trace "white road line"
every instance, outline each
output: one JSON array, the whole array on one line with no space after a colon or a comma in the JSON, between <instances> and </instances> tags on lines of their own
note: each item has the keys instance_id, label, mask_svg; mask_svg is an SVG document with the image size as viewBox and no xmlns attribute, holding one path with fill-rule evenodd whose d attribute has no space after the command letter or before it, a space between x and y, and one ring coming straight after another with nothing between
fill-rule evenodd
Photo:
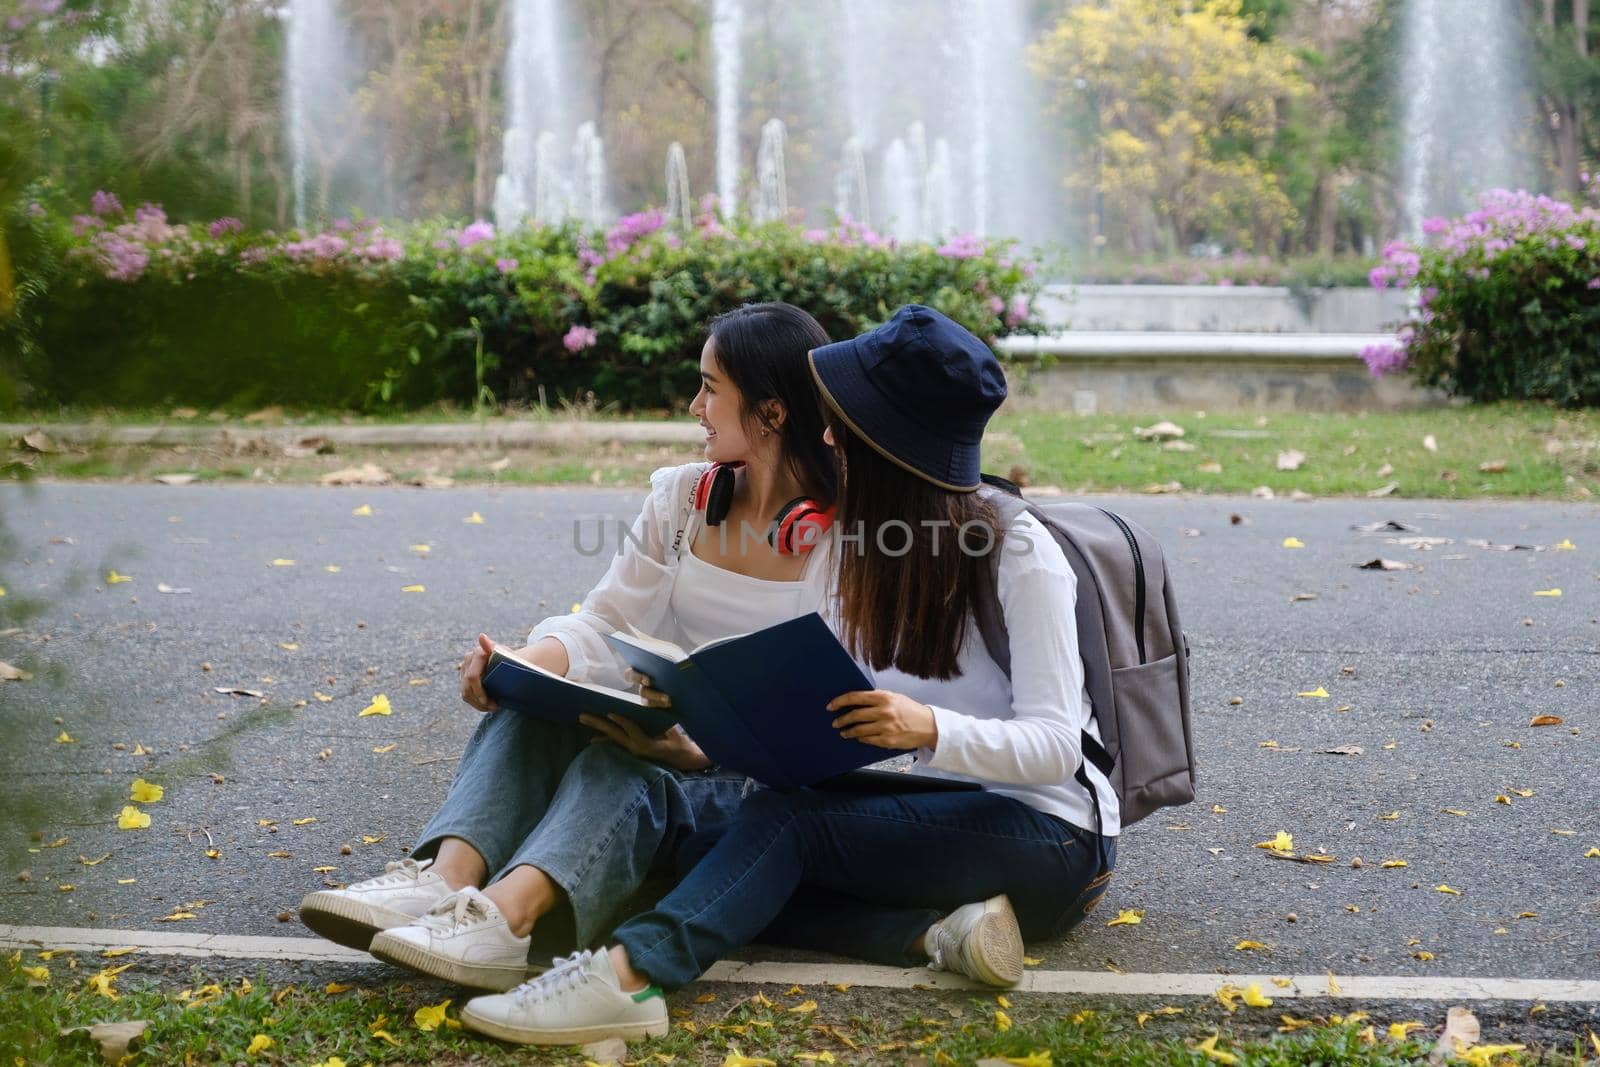
<instances>
[{"instance_id":1,"label":"white road line","mask_svg":"<svg viewBox=\"0 0 1600 1067\"><path fill-rule=\"evenodd\" d=\"M1212 996L1225 982L1241 988L1255 982L1273 999L1328 998L1364 1001L1473 1001L1492 1000L1600 1003L1600 981L1474 977L1335 976L1336 993L1325 975L1287 977L1288 987L1276 985L1285 976L1168 973L1116 974L1110 972L1029 970L1013 992L1117 996L1167 997ZM87 953L132 946L147 954L287 961L374 963L372 956L316 938L245 936L84 928L15 926L0 924L0 949L63 949ZM721 961L700 980L723 983L801 985L846 984L862 987L960 989L976 988L972 982L947 973L858 964L755 962Z\"/></svg>"}]
</instances>

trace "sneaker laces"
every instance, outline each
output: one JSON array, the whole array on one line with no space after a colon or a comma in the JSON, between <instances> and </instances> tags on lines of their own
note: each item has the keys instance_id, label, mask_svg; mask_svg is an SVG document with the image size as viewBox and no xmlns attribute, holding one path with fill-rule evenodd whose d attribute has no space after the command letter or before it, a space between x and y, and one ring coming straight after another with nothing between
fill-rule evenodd
<instances>
[{"instance_id":1,"label":"sneaker laces","mask_svg":"<svg viewBox=\"0 0 1600 1067\"><path fill-rule=\"evenodd\" d=\"M385 873L357 883L349 888L363 889L396 887L404 884L417 882L424 870L431 866L431 860L419 861L409 858L398 861L391 861L385 864Z\"/></svg>"},{"instance_id":2,"label":"sneaker laces","mask_svg":"<svg viewBox=\"0 0 1600 1067\"><path fill-rule=\"evenodd\" d=\"M420 925L439 930L449 930L489 920L492 902L475 888L467 887L450 894L443 898L417 920Z\"/></svg>"},{"instance_id":3,"label":"sneaker laces","mask_svg":"<svg viewBox=\"0 0 1600 1067\"><path fill-rule=\"evenodd\" d=\"M584 950L570 956L555 959L550 969L516 987L510 994L520 1003L546 1001L569 989L582 985L589 977L590 965L595 955L594 950Z\"/></svg>"},{"instance_id":4,"label":"sneaker laces","mask_svg":"<svg viewBox=\"0 0 1600 1067\"><path fill-rule=\"evenodd\" d=\"M924 940L924 945L929 957L928 968L934 970L950 970L945 961L946 939L946 932L942 921L935 923L926 934Z\"/></svg>"}]
</instances>

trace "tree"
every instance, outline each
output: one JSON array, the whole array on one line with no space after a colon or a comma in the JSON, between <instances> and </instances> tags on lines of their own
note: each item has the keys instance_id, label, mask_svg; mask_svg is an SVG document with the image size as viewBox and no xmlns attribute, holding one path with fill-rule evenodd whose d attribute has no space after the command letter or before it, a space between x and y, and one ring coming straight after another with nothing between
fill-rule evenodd
<instances>
[{"instance_id":1,"label":"tree","mask_svg":"<svg viewBox=\"0 0 1600 1067\"><path fill-rule=\"evenodd\" d=\"M1573 199L1581 195L1582 159L1595 157L1595 146L1588 137L1600 136L1600 128L1587 118L1600 109L1600 50L1591 47L1591 0L1566 0L1558 6L1556 0L1537 0L1536 55L1541 110L1548 118L1547 126L1555 171L1561 191Z\"/></svg>"},{"instance_id":2,"label":"tree","mask_svg":"<svg viewBox=\"0 0 1600 1067\"><path fill-rule=\"evenodd\" d=\"M1280 43L1257 41L1239 0L1196 0L1180 9L1170 0L1106 0L1069 9L1031 52L1033 67L1050 87L1053 105L1088 151L1078 153L1064 179L1070 190L1103 190L1107 218L1099 222L1136 252L1171 252L1202 240L1248 249L1273 245L1297 214L1265 156L1279 127L1281 104L1308 92L1297 58Z\"/></svg>"}]
</instances>

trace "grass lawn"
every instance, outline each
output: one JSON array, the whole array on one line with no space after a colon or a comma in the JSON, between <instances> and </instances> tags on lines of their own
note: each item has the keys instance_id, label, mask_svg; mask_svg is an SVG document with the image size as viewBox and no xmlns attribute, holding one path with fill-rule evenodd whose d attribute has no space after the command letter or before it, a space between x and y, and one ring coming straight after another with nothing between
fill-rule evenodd
<instances>
[{"instance_id":1,"label":"grass lawn","mask_svg":"<svg viewBox=\"0 0 1600 1067\"><path fill-rule=\"evenodd\" d=\"M1600 491L1600 410L1562 411L1539 405L1504 405L1395 413L1290 413L1263 415L1158 411L1142 416L1077 416L1061 413L1006 413L992 421L985 449L985 469L1069 493L1100 491L1247 494L1267 489L1280 496L1299 492L1319 497L1391 494L1397 498L1588 500ZM340 419L323 414L277 412L251 422L228 422L230 439L222 445L154 448L82 445L40 453L12 440L0 460L11 477L142 481L161 473L191 473L197 481L313 482L333 470L371 462L401 481L441 477L463 482L545 485L640 485L653 467L697 458L697 447L605 446L578 449L390 448L336 448L327 454L293 455L259 438L260 426L334 424ZM105 426L158 422L151 412L51 412L57 421L96 421ZM1136 431L1166 420L1186 431L1178 440L1145 440ZM435 408L410 417L415 422L472 421L464 413ZM525 412L495 417L495 421L555 417Z\"/></svg>"},{"instance_id":2,"label":"grass lawn","mask_svg":"<svg viewBox=\"0 0 1600 1067\"><path fill-rule=\"evenodd\" d=\"M929 1015L874 1012L845 986L709 993L672 1008L673 1031L665 1038L629 1047L627 1063L742 1066L903 1063L947 1067L991 1057L1027 1067L1098 1063L1150 1067L1209 1064L1383 1067L1426 1063L1437 1032L1421 1024L1379 1022L1360 1015L1304 1018L1278 1007L1250 1010L1252 1017L1224 1015L1215 1003L1135 1011L1070 1007L1039 997L973 995L963 1003L928 1004ZM197 970L188 985L167 989L120 973L95 980L128 960L27 952L0 959L0 1064L99 1064L98 1049L86 1034L61 1036L63 1029L103 1022L146 1021L150 1025L128 1064L287 1064L355 1067L363 1063L418 1064L586 1063L587 1057L576 1049L527 1050L500 1044L458 1028L459 994L432 1025L417 1009L440 1007L407 985L278 987L247 979L214 984ZM1482 1056L1482 1064L1584 1064L1589 1041L1580 1035L1569 1044Z\"/></svg>"}]
</instances>

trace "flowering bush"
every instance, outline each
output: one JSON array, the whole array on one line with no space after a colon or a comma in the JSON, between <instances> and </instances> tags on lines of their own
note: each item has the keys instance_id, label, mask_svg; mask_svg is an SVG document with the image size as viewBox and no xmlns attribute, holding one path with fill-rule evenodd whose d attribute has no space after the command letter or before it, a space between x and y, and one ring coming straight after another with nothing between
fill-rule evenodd
<instances>
[{"instance_id":1,"label":"flowering bush","mask_svg":"<svg viewBox=\"0 0 1600 1067\"><path fill-rule=\"evenodd\" d=\"M1433 218L1424 223L1425 244L1391 243L1369 278L1374 287L1406 287L1417 293L1414 319L1400 327L1395 341L1371 346L1362 354L1374 376L1409 370L1422 382L1479 402L1506 399L1544 399L1571 406L1600 404L1600 211L1526 193L1495 190L1481 196L1481 208L1456 219ZM1591 197L1600 201L1600 176L1583 176Z\"/></svg>"},{"instance_id":2,"label":"flowering bush","mask_svg":"<svg viewBox=\"0 0 1600 1067\"><path fill-rule=\"evenodd\" d=\"M388 226L371 219L339 220L318 232L248 233L236 218L176 225L154 204L128 215L114 194L102 192L71 222L41 221L53 231L59 277L44 301L31 385L34 402L83 400L120 405L281 403L322 408L406 407L450 399L469 404L483 385L502 401L589 395L630 408L681 408L698 388L698 353L708 318L748 301L785 300L810 310L833 336L848 336L882 320L902 302L932 303L986 338L1041 329L1033 312L1033 267L1000 243L959 235L940 246L902 246L849 219L825 231L731 222L706 205L688 228L672 225L660 210L625 216L603 232L529 225L502 232L483 219L458 228L437 221Z\"/></svg>"}]
</instances>

